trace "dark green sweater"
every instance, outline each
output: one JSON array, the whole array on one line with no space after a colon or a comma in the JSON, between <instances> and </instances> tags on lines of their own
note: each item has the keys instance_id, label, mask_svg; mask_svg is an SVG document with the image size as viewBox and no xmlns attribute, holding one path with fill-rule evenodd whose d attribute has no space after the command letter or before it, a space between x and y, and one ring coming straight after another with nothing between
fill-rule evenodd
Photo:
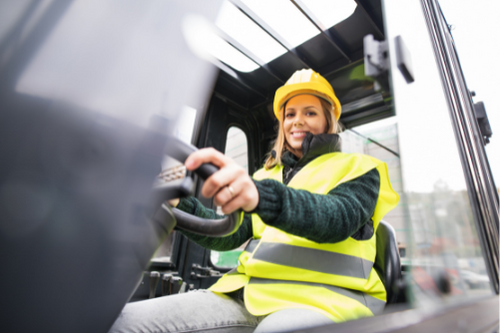
<instances>
[{"instance_id":1,"label":"dark green sweater","mask_svg":"<svg viewBox=\"0 0 500 333\"><path fill-rule=\"evenodd\" d=\"M302 237L318 243L334 243L342 241L352 236L357 239L368 239L373 233L371 220L377 201L380 183L378 170L374 169L357 178L342 184L333 189L326 195L314 194L304 190L296 190L274 180L268 179L260 181L254 181L259 194L259 204L252 213L258 214L264 223L282 230L288 233ZM284 182L288 183L298 170L316 157L325 153L339 150L338 135L325 135L307 137L303 145L304 156L299 160L292 153L286 152L282 159L284 167ZM209 237L197 235L186 231L180 231L185 235L199 244L207 248L222 251L230 250L236 248L253 236L252 229L251 214L245 213L243 222L238 231L228 237ZM177 208L187 212L202 217L213 219L222 218L212 210L206 208L195 198L182 198ZM332 144L332 140L337 140L337 144Z\"/></svg>"}]
</instances>

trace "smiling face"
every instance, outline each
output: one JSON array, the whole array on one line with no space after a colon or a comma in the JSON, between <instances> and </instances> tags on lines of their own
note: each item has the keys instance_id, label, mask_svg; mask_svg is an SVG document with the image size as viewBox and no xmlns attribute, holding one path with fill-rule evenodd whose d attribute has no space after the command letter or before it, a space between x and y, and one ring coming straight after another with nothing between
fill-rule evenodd
<instances>
[{"instance_id":1,"label":"smiling face","mask_svg":"<svg viewBox=\"0 0 500 333\"><path fill-rule=\"evenodd\" d=\"M326 133L327 121L319 98L312 95L303 94L292 98L285 104L283 127L286 141L296 156L302 157L302 143L307 133L317 134Z\"/></svg>"}]
</instances>

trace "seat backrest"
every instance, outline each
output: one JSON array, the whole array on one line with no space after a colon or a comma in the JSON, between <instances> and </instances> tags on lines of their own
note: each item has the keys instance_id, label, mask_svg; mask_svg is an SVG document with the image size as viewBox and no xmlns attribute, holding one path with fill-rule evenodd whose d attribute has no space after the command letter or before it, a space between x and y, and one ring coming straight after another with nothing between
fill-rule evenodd
<instances>
[{"instance_id":1,"label":"seat backrest","mask_svg":"<svg viewBox=\"0 0 500 333\"><path fill-rule=\"evenodd\" d=\"M387 294L387 304L395 303L398 297L399 286L397 282L401 279L401 266L399 253L396 240L396 234L394 229L391 225L384 221L380 221L379 225L376 232L376 244L377 252L374 267L382 281L385 287Z\"/></svg>"}]
</instances>

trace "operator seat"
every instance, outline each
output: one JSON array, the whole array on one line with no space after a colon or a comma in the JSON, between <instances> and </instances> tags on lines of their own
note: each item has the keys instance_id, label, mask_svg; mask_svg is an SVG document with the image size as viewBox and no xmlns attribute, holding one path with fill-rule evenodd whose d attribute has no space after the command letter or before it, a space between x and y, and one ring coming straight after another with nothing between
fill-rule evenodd
<instances>
[{"instance_id":1,"label":"operator seat","mask_svg":"<svg viewBox=\"0 0 500 333\"><path fill-rule=\"evenodd\" d=\"M376 233L376 248L377 252L374 265L375 269L382 281L387 293L387 304L395 303L398 298L400 288L398 283L401 279L401 266L399 253L396 240L396 234L394 228L388 223L384 221L380 221Z\"/></svg>"}]
</instances>

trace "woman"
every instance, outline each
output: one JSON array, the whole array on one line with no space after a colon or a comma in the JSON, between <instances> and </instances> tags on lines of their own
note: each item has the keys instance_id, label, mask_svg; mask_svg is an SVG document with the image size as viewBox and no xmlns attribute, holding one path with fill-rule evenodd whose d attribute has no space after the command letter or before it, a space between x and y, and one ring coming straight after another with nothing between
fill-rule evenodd
<instances>
[{"instance_id":1,"label":"woman","mask_svg":"<svg viewBox=\"0 0 500 333\"><path fill-rule=\"evenodd\" d=\"M274 112L279 121L278 137L264 168L256 172L252 180L234 161L213 149L202 149L189 157L185 163L187 170L194 170L204 163L213 163L221 169L205 181L201 194L207 197L214 197L215 202L227 214L238 209L245 211L243 223L236 233L222 238L205 237L181 231L187 236L201 245L219 251L234 249L251 239L239 259L239 266L224 276L207 291L194 292L128 304L111 330L150 330L160 332L211 331L272 332L301 329L378 314L384 308L386 295L383 285L372 266L375 259L375 231L381 218L397 205L398 197L389 184L386 164L365 155L340 153L339 123L341 107L330 84L320 75L309 69L295 72L284 86L277 90L274 102ZM171 202L181 210L207 218L214 218L217 214L205 208L194 197Z\"/></svg>"}]
</instances>

